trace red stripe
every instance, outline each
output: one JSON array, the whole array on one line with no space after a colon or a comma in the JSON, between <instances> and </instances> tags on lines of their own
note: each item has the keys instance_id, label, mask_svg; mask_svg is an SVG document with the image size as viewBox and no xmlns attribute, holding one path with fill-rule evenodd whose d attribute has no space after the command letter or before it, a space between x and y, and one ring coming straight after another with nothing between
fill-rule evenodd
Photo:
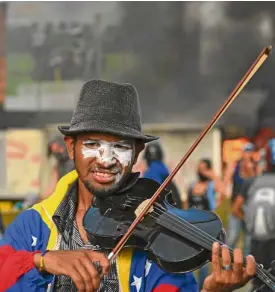
<instances>
[{"instance_id":1,"label":"red stripe","mask_svg":"<svg viewBox=\"0 0 275 292\"><path fill-rule=\"evenodd\" d=\"M4 292L9 288L16 283L16 282L21 276L29 271L34 268L33 255L38 252L17 251L10 246L6 245L0 247L0 280L1 278L0 285L0 292Z\"/></svg>"},{"instance_id":2,"label":"red stripe","mask_svg":"<svg viewBox=\"0 0 275 292\"><path fill-rule=\"evenodd\" d=\"M169 284L160 284L158 287L153 290L153 292L179 292L179 288L176 287L176 286Z\"/></svg>"},{"instance_id":3,"label":"red stripe","mask_svg":"<svg viewBox=\"0 0 275 292\"><path fill-rule=\"evenodd\" d=\"M8 245L4 245L0 247L0 268L2 268L4 262L8 256L13 254L17 251L10 246Z\"/></svg>"}]
</instances>

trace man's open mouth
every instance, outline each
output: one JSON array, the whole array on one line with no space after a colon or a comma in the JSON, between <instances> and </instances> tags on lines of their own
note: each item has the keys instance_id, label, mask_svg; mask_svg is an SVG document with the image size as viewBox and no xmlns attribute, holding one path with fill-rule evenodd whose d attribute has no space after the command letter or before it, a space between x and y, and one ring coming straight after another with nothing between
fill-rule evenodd
<instances>
[{"instance_id":1,"label":"man's open mouth","mask_svg":"<svg viewBox=\"0 0 275 292\"><path fill-rule=\"evenodd\" d=\"M92 171L93 179L99 183L109 183L115 180L116 177L119 172L102 171Z\"/></svg>"}]
</instances>

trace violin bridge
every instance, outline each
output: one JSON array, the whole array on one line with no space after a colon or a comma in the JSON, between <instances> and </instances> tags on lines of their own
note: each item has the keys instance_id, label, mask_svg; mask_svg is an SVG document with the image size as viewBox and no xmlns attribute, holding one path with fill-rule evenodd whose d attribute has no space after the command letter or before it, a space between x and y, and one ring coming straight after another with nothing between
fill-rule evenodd
<instances>
[{"instance_id":1,"label":"violin bridge","mask_svg":"<svg viewBox=\"0 0 275 292\"><path fill-rule=\"evenodd\" d=\"M147 199L143 201L137 208L134 213L136 213L134 214L138 217L139 215L144 209L148 204L148 203L150 200L151 199ZM148 213L149 213L153 212L154 208L153 210L153 206L149 209Z\"/></svg>"}]
</instances>

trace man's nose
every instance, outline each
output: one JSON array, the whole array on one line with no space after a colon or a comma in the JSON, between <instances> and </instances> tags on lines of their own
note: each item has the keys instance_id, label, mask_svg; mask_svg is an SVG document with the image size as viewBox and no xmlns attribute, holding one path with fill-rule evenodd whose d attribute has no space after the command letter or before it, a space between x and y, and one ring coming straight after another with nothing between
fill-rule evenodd
<instances>
[{"instance_id":1,"label":"man's nose","mask_svg":"<svg viewBox=\"0 0 275 292\"><path fill-rule=\"evenodd\" d=\"M117 164L117 162L115 158L113 158L111 159L98 161L98 165L99 165L103 168L110 168Z\"/></svg>"}]
</instances>

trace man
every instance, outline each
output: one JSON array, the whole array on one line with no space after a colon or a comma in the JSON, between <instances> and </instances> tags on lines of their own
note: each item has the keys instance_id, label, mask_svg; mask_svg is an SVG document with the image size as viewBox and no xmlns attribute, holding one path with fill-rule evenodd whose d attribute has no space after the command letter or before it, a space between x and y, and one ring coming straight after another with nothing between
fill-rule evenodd
<instances>
[{"instance_id":1,"label":"man","mask_svg":"<svg viewBox=\"0 0 275 292\"><path fill-rule=\"evenodd\" d=\"M169 171L163 161L164 157L163 150L160 144L156 142L150 142L145 149L144 158L146 162L147 166L147 168L144 174L144 177L152 179L160 183L160 184L164 182L165 180L169 175ZM173 192L172 193L173 199L175 204L174 206L178 208L182 208L182 203L181 199L180 194L174 182L172 181L168 184L167 189L168 189Z\"/></svg>"},{"instance_id":2,"label":"man","mask_svg":"<svg viewBox=\"0 0 275 292\"><path fill-rule=\"evenodd\" d=\"M240 192L240 190L245 180L250 177L254 177L257 172L257 163L253 160L253 156L255 149L255 147L252 143L248 143L244 146L242 158L235 164L228 167L225 173L224 180L227 186L232 180L233 184L231 200L231 206L233 207L236 198ZM229 217L227 235L227 243L229 247L235 248L242 230L245 234L244 222L234 215L233 211ZM244 251L247 255L250 251L250 238L246 233L244 236Z\"/></svg>"},{"instance_id":3,"label":"man","mask_svg":"<svg viewBox=\"0 0 275 292\"><path fill-rule=\"evenodd\" d=\"M244 221L246 231L251 238L251 252L259 263L264 265L266 269L270 267L271 262L275 260L275 253L274 249L275 243L275 228L274 224L275 216L275 159L275 139L273 139L269 142L271 153L270 159L266 165L266 172L259 176L255 176L248 179L244 182L239 194L236 198L232 209L235 216ZM255 279L253 282L253 290L261 286L262 284L259 280Z\"/></svg>"},{"instance_id":4,"label":"man","mask_svg":"<svg viewBox=\"0 0 275 292\"><path fill-rule=\"evenodd\" d=\"M217 206L222 200L226 195L226 187L223 181L214 173L211 160L207 159L201 159L198 164L197 170L197 174L198 180L191 185L189 189L188 196L188 207L194 206L195 207L202 210L207 210L214 211ZM216 193L220 193L220 197L218 200L216 197Z\"/></svg>"},{"instance_id":5,"label":"man","mask_svg":"<svg viewBox=\"0 0 275 292\"><path fill-rule=\"evenodd\" d=\"M76 170L66 175L58 182L55 192L49 197L29 210L22 212L8 228L4 237L5 245L1 248L6 248L10 246L12 259L23 250L29 251L28 256L19 254L18 258L25 257L23 262L18 260L12 265L7 265L5 271L18 274L17 282L7 283L8 291L42 291L77 291L93 291L152 292L175 292L180 291L197 292L197 285L191 273L180 275L165 273L156 263L148 261L145 252L133 249L122 249L116 261L109 262L104 254L108 254L111 250L104 250L97 246L92 246L82 225L83 217L91 206L94 198L105 199L130 187L136 183L139 175L131 171L145 143L155 140L156 137L145 135L141 132L141 125L138 95L135 88L129 84L120 84L98 80L93 80L84 84L80 94L80 98L69 127L59 127L60 132L65 135L65 140L70 158L74 160ZM202 292L227 292L243 285L255 274L256 266L252 256L247 257L247 265L243 270L243 258L241 250L235 250L233 264L227 247L220 248L217 243L213 247L212 254L213 272L205 281ZM103 278L96 268L98 263L102 266ZM2 265L11 260L8 255ZM220 251L222 255L222 268L220 262ZM0 269L0 279L3 273ZM32 265L29 258L33 258Z\"/></svg>"}]
</instances>

